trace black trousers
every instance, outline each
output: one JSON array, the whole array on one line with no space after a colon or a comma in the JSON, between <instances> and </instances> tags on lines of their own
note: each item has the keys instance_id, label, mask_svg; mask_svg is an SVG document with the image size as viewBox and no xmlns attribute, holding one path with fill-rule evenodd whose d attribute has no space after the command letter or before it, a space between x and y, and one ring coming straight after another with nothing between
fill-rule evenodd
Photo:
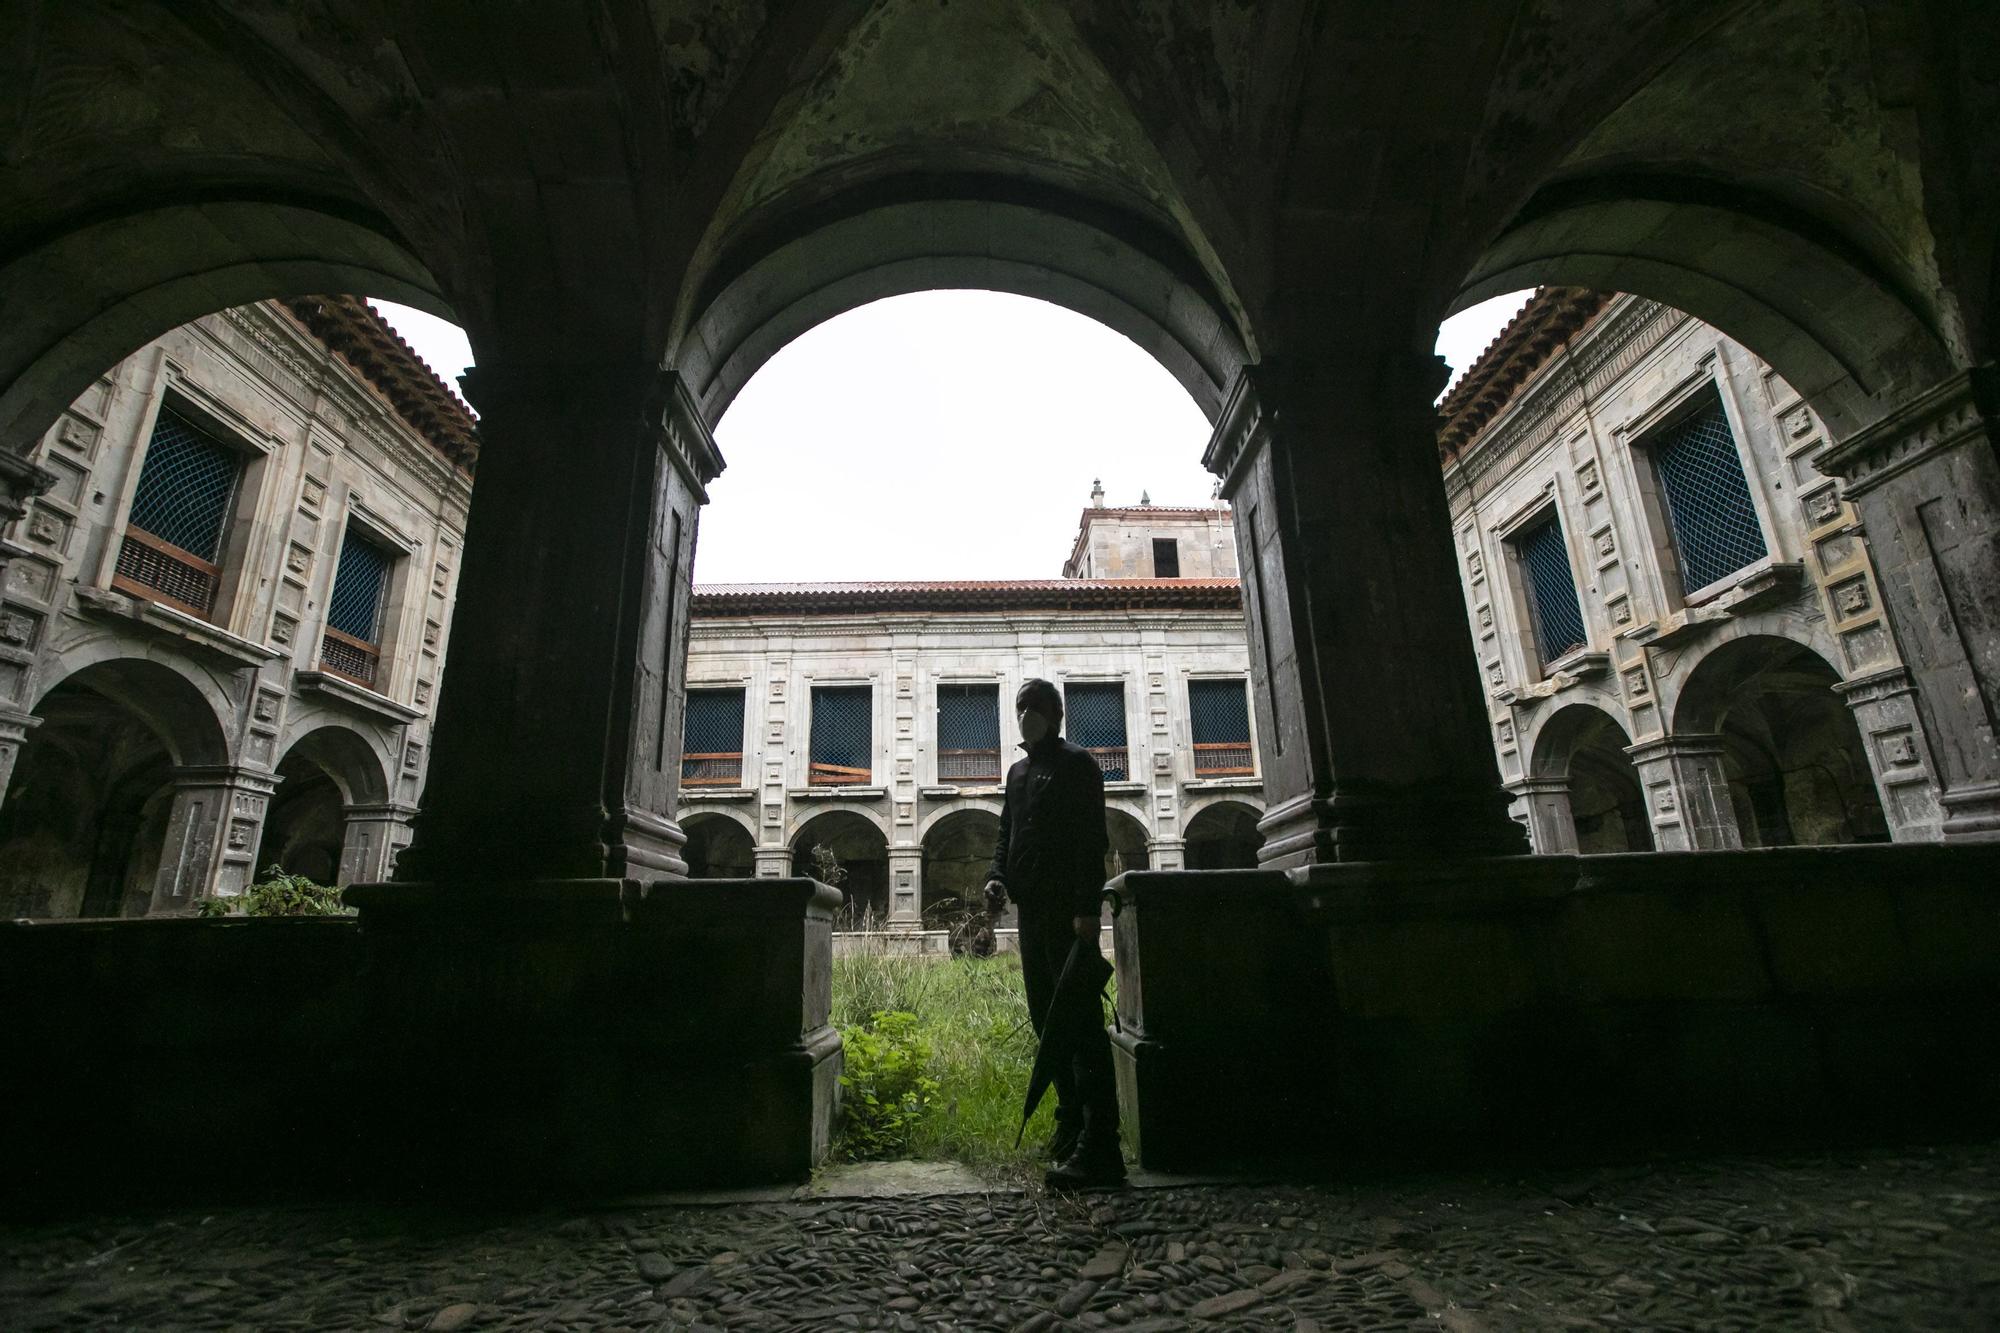
<instances>
[{"instance_id":1,"label":"black trousers","mask_svg":"<svg viewBox=\"0 0 2000 1333\"><path fill-rule=\"evenodd\" d=\"M1118 1131L1118 1108L1109 1041L1101 1018L1101 1005L1071 1019L1078 1025L1072 1035L1074 1058L1054 1071L1053 1083L1058 1101L1057 1118L1066 1122L1082 1115L1086 1143L1093 1148L1115 1144ZM1056 983L1076 937L1068 910L1017 900L1018 938L1028 1004L1037 1033L1043 1032Z\"/></svg>"}]
</instances>

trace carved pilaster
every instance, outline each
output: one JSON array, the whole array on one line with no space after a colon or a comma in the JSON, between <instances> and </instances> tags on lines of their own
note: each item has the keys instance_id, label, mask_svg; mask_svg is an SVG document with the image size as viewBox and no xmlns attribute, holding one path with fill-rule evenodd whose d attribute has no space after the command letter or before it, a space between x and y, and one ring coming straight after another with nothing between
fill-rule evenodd
<instances>
[{"instance_id":1,"label":"carved pilaster","mask_svg":"<svg viewBox=\"0 0 2000 1333\"><path fill-rule=\"evenodd\" d=\"M1956 374L1820 456L1818 467L1841 478L1844 492L1858 510L1874 551L1883 601L1916 690L1914 706L1932 746L1946 839L2000 839L2000 451L2000 373L1990 364Z\"/></svg>"},{"instance_id":2,"label":"carved pilaster","mask_svg":"<svg viewBox=\"0 0 2000 1333\"><path fill-rule=\"evenodd\" d=\"M481 471L471 508L426 795L411 845L397 862L400 880L460 881L503 873L512 878L676 877L686 873L676 821L692 554L706 486L724 465L679 376L651 367L487 364L467 376L467 392L481 411Z\"/></svg>"},{"instance_id":3,"label":"carved pilaster","mask_svg":"<svg viewBox=\"0 0 2000 1333\"><path fill-rule=\"evenodd\" d=\"M1260 768L1271 804L1261 823L1266 865L1517 853L1527 849L1498 781L1452 549L1451 528L1436 464L1434 398L1442 363L1330 355L1310 366L1251 366L1238 380L1204 457L1233 506L1259 718Z\"/></svg>"},{"instance_id":4,"label":"carved pilaster","mask_svg":"<svg viewBox=\"0 0 2000 1333\"><path fill-rule=\"evenodd\" d=\"M1647 804L1655 848L1661 851L1718 850L1745 846L1724 768L1724 747L1719 735L1672 735L1626 748L1637 770Z\"/></svg>"}]
</instances>

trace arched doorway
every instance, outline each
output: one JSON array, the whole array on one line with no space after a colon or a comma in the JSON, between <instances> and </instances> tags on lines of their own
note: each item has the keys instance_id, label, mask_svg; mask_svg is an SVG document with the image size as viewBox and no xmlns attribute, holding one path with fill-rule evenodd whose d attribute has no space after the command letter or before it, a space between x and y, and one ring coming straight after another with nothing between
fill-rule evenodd
<instances>
[{"instance_id":1,"label":"arched doorway","mask_svg":"<svg viewBox=\"0 0 2000 1333\"><path fill-rule=\"evenodd\" d=\"M1109 807L1106 813L1108 845L1105 861L1106 882L1127 871L1142 871L1150 868L1149 838L1144 825L1129 812Z\"/></svg>"},{"instance_id":2,"label":"arched doorway","mask_svg":"<svg viewBox=\"0 0 2000 1333\"><path fill-rule=\"evenodd\" d=\"M1654 845L1643 788L1633 763L1625 751L1630 742L1623 728L1605 711L1584 703L1562 708L1546 722L1536 742L1532 768L1534 777L1564 785L1574 850L1584 854L1654 850ZM1542 846L1538 839L1538 851L1570 850L1561 846Z\"/></svg>"},{"instance_id":3,"label":"arched doorway","mask_svg":"<svg viewBox=\"0 0 2000 1333\"><path fill-rule=\"evenodd\" d=\"M212 707L192 684L170 668L142 660L118 659L87 666L51 687L34 709L42 724L29 735L0 806L0 915L26 917L139 916L151 911L165 859L166 836L174 805L176 768L189 763L220 763L227 749Z\"/></svg>"},{"instance_id":4,"label":"arched doorway","mask_svg":"<svg viewBox=\"0 0 2000 1333\"><path fill-rule=\"evenodd\" d=\"M351 836L350 824L356 807L379 806L388 799L388 782L382 761L365 738L346 727L328 724L308 732L293 743L276 768L282 781L272 798L254 868L259 876L273 865L292 875L303 875L321 884L343 886L358 877L372 878L386 870L384 864L357 864L358 840Z\"/></svg>"},{"instance_id":5,"label":"arched doorway","mask_svg":"<svg viewBox=\"0 0 2000 1333\"><path fill-rule=\"evenodd\" d=\"M922 843L922 911L927 925L942 924L936 918L983 905L983 889L997 842L999 823L998 814L981 807L953 811L938 818L926 831Z\"/></svg>"},{"instance_id":6,"label":"arched doorway","mask_svg":"<svg viewBox=\"0 0 2000 1333\"><path fill-rule=\"evenodd\" d=\"M832 810L814 816L801 827L792 842L794 876L819 877L816 849L825 849L847 874L840 887L846 899L835 921L841 928L859 928L868 922L885 920L889 911L887 840L879 824L854 810Z\"/></svg>"},{"instance_id":7,"label":"arched doorway","mask_svg":"<svg viewBox=\"0 0 2000 1333\"><path fill-rule=\"evenodd\" d=\"M1255 869L1263 839L1257 827L1259 815L1253 807L1232 801L1220 801L1204 807L1189 821L1185 836L1185 856L1187 868L1193 870Z\"/></svg>"},{"instance_id":8,"label":"arched doorway","mask_svg":"<svg viewBox=\"0 0 2000 1333\"><path fill-rule=\"evenodd\" d=\"M682 853L692 879L748 878L754 876L754 839L749 829L731 816L715 812L699 812L689 816L681 823L688 840Z\"/></svg>"},{"instance_id":9,"label":"arched doorway","mask_svg":"<svg viewBox=\"0 0 2000 1333\"><path fill-rule=\"evenodd\" d=\"M1841 676L1816 652L1789 639L1752 635L1721 646L1696 665L1680 695L1673 724L1676 735L1716 735L1720 740L1733 809L1744 846L1756 847L1888 841L1887 824L1858 726L1836 690Z\"/></svg>"}]
</instances>

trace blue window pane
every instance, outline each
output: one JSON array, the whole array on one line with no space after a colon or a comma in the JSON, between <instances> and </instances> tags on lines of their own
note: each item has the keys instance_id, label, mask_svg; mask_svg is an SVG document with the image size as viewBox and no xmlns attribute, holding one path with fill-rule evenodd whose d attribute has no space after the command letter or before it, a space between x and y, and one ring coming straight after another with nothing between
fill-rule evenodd
<instances>
[{"instance_id":1,"label":"blue window pane","mask_svg":"<svg viewBox=\"0 0 2000 1333\"><path fill-rule=\"evenodd\" d=\"M1584 624L1567 550L1559 524L1552 515L1513 539L1527 579L1534 632L1543 663L1551 662L1584 645L1586 640Z\"/></svg>"},{"instance_id":2,"label":"blue window pane","mask_svg":"<svg viewBox=\"0 0 2000 1333\"><path fill-rule=\"evenodd\" d=\"M327 621L331 628L367 643L379 642L380 613L391 557L385 549L361 536L350 527L344 537L329 602Z\"/></svg>"},{"instance_id":3,"label":"blue window pane","mask_svg":"<svg viewBox=\"0 0 2000 1333\"><path fill-rule=\"evenodd\" d=\"M684 724L684 752L690 754L741 754L743 738L744 691L740 689L722 690L693 690L688 693Z\"/></svg>"},{"instance_id":4,"label":"blue window pane","mask_svg":"<svg viewBox=\"0 0 2000 1333\"><path fill-rule=\"evenodd\" d=\"M1692 593L1765 557L1767 552L1738 452L1720 400L1712 397L1708 405L1660 433L1651 444L1656 473L1660 481L1682 569L1684 592Z\"/></svg>"},{"instance_id":5,"label":"blue window pane","mask_svg":"<svg viewBox=\"0 0 2000 1333\"><path fill-rule=\"evenodd\" d=\"M940 685L938 689L938 748L947 751L999 750L1000 742L997 702L997 685Z\"/></svg>"},{"instance_id":6,"label":"blue window pane","mask_svg":"<svg viewBox=\"0 0 2000 1333\"><path fill-rule=\"evenodd\" d=\"M129 515L130 524L206 561L216 561L239 469L239 456L179 415L164 407L158 414Z\"/></svg>"},{"instance_id":7,"label":"blue window pane","mask_svg":"<svg viewBox=\"0 0 2000 1333\"><path fill-rule=\"evenodd\" d=\"M847 769L867 770L872 767L869 686L816 688L812 692L812 711L810 745L810 763L836 766Z\"/></svg>"},{"instance_id":8,"label":"blue window pane","mask_svg":"<svg viewBox=\"0 0 2000 1333\"><path fill-rule=\"evenodd\" d=\"M1247 744L1251 736L1245 683L1238 680L1196 680L1188 683L1194 744Z\"/></svg>"}]
</instances>

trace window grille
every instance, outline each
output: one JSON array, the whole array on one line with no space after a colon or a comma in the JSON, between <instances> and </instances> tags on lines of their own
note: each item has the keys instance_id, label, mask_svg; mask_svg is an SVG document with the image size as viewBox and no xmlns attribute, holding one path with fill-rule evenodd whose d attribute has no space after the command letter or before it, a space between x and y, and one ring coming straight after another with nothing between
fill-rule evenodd
<instances>
[{"instance_id":1,"label":"window grille","mask_svg":"<svg viewBox=\"0 0 2000 1333\"><path fill-rule=\"evenodd\" d=\"M1565 541L1554 512L1513 539L1527 583L1531 616L1537 644L1544 665L1582 647L1586 641L1584 624Z\"/></svg>"},{"instance_id":2,"label":"window grille","mask_svg":"<svg viewBox=\"0 0 2000 1333\"><path fill-rule=\"evenodd\" d=\"M219 580L219 555L240 469L240 456L173 411L163 408L159 413L141 469L114 575L114 587L162 601L205 618L212 613Z\"/></svg>"},{"instance_id":3,"label":"window grille","mask_svg":"<svg viewBox=\"0 0 2000 1333\"><path fill-rule=\"evenodd\" d=\"M1126 780L1128 756L1123 682L1102 682L1098 683L1074 683L1064 686L1066 730L1071 742L1092 752L1107 781Z\"/></svg>"},{"instance_id":4,"label":"window grille","mask_svg":"<svg viewBox=\"0 0 2000 1333\"><path fill-rule=\"evenodd\" d=\"M814 785L864 785L872 778L871 695L870 686L813 688L809 756L809 782Z\"/></svg>"},{"instance_id":5,"label":"window grille","mask_svg":"<svg viewBox=\"0 0 2000 1333\"><path fill-rule=\"evenodd\" d=\"M1196 775L1200 777L1240 776L1253 773L1247 691L1242 680L1193 680L1188 683Z\"/></svg>"},{"instance_id":6,"label":"window grille","mask_svg":"<svg viewBox=\"0 0 2000 1333\"><path fill-rule=\"evenodd\" d=\"M682 776L684 786L733 786L741 783L745 692L741 689L707 689L688 692L684 723Z\"/></svg>"},{"instance_id":7,"label":"window grille","mask_svg":"<svg viewBox=\"0 0 2000 1333\"><path fill-rule=\"evenodd\" d=\"M1169 538L1157 538L1152 541L1154 572L1156 578L1178 578L1180 574L1177 539Z\"/></svg>"},{"instance_id":8,"label":"window grille","mask_svg":"<svg viewBox=\"0 0 2000 1333\"><path fill-rule=\"evenodd\" d=\"M379 668L382 609L392 556L383 546L364 537L351 526L345 531L328 604L327 622L321 645L321 669L373 689Z\"/></svg>"},{"instance_id":9,"label":"window grille","mask_svg":"<svg viewBox=\"0 0 2000 1333\"><path fill-rule=\"evenodd\" d=\"M938 774L940 781L998 781L1001 775L1001 755L996 685L939 685L937 692L938 724Z\"/></svg>"},{"instance_id":10,"label":"window grille","mask_svg":"<svg viewBox=\"0 0 2000 1333\"><path fill-rule=\"evenodd\" d=\"M1767 550L1738 452L1719 397L1713 397L1702 409L1658 433L1650 445L1682 570L1684 593L1693 593L1767 556Z\"/></svg>"}]
</instances>

